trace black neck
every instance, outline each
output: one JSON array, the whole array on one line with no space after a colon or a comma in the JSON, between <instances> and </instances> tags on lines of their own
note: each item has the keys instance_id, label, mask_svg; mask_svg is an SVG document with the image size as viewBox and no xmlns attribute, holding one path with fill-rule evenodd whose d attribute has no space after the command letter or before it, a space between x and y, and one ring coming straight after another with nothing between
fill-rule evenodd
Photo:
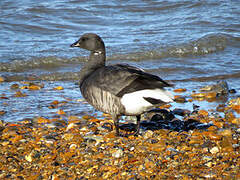
<instances>
[{"instance_id":1,"label":"black neck","mask_svg":"<svg viewBox=\"0 0 240 180\"><path fill-rule=\"evenodd\" d=\"M95 67L98 68L100 66L104 66L105 64L106 56L104 48L103 50L101 50L91 51L89 59L89 63L88 61L87 65L93 68Z\"/></svg>"},{"instance_id":2,"label":"black neck","mask_svg":"<svg viewBox=\"0 0 240 180\"><path fill-rule=\"evenodd\" d=\"M106 57L105 50L103 49L104 50L91 51L90 55L89 60L84 66L81 70L80 73L80 86L83 80L84 82L84 79L88 77L89 75L90 74L99 68L103 67L104 65L105 67L105 63Z\"/></svg>"}]
</instances>

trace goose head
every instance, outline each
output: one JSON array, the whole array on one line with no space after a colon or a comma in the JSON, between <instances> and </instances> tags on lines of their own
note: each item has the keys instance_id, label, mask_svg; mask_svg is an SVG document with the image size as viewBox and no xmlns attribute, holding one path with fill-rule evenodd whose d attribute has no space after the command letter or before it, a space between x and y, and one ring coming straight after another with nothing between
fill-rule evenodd
<instances>
[{"instance_id":1,"label":"goose head","mask_svg":"<svg viewBox=\"0 0 240 180\"><path fill-rule=\"evenodd\" d=\"M105 46L103 41L97 34L91 33L88 33L84 34L74 43L69 46L72 47L80 47L80 48L88 50L92 52L102 52L104 51L105 53Z\"/></svg>"}]
</instances>

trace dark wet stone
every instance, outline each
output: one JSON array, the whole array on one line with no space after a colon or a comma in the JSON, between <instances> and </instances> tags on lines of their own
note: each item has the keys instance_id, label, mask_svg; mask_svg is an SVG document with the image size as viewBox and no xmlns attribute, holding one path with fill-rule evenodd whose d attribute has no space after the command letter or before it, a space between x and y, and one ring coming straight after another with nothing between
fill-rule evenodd
<instances>
[{"instance_id":1,"label":"dark wet stone","mask_svg":"<svg viewBox=\"0 0 240 180\"><path fill-rule=\"evenodd\" d=\"M60 128L65 127L66 127L67 123L64 121L60 121L62 120L54 122L52 123L57 127L62 127Z\"/></svg>"},{"instance_id":2,"label":"dark wet stone","mask_svg":"<svg viewBox=\"0 0 240 180\"><path fill-rule=\"evenodd\" d=\"M57 105L52 105L52 104L48 106L49 109L53 109L57 108Z\"/></svg>"},{"instance_id":3,"label":"dark wet stone","mask_svg":"<svg viewBox=\"0 0 240 180\"><path fill-rule=\"evenodd\" d=\"M156 139L150 139L150 143L153 144L158 143L158 140Z\"/></svg>"},{"instance_id":4,"label":"dark wet stone","mask_svg":"<svg viewBox=\"0 0 240 180\"><path fill-rule=\"evenodd\" d=\"M47 135L42 137L45 137L43 138L47 140L51 140L55 141L56 139L56 135Z\"/></svg>"},{"instance_id":5,"label":"dark wet stone","mask_svg":"<svg viewBox=\"0 0 240 180\"><path fill-rule=\"evenodd\" d=\"M0 127L0 135L5 128L1 126Z\"/></svg>"},{"instance_id":6,"label":"dark wet stone","mask_svg":"<svg viewBox=\"0 0 240 180\"><path fill-rule=\"evenodd\" d=\"M182 96L178 97L173 100L178 103L183 103L187 102L186 98Z\"/></svg>"},{"instance_id":7,"label":"dark wet stone","mask_svg":"<svg viewBox=\"0 0 240 180\"><path fill-rule=\"evenodd\" d=\"M153 109L147 112L149 113L153 113L154 115L152 116L151 121L167 120L171 120L175 118L174 114L170 111L169 113L169 111L165 109L164 109L157 108Z\"/></svg>"},{"instance_id":8,"label":"dark wet stone","mask_svg":"<svg viewBox=\"0 0 240 180\"><path fill-rule=\"evenodd\" d=\"M187 117L192 114L197 113L199 109L199 106L195 105L193 105L193 112L190 111L185 109L174 109L173 111L169 111L165 109L161 109L157 108L151 110L147 113L150 120L141 121L140 124L140 128L144 130L153 130L151 131L162 129L167 129L180 132L181 131L187 131L195 129L206 129L213 125L210 123L202 123L194 119L181 120L176 118L175 118L174 114ZM135 131L136 129L136 124L132 123L127 123L129 124L122 124L119 126L121 130L130 131Z\"/></svg>"},{"instance_id":9,"label":"dark wet stone","mask_svg":"<svg viewBox=\"0 0 240 180\"><path fill-rule=\"evenodd\" d=\"M195 129L206 129L213 125L210 123L202 123L198 121L193 119L189 119L185 121L176 118L172 119L162 119L162 117L157 114L155 115L154 115L150 121L142 121L141 124L141 128L145 130L152 130L167 129L175 131L187 131ZM160 117L158 120L157 117Z\"/></svg>"},{"instance_id":10,"label":"dark wet stone","mask_svg":"<svg viewBox=\"0 0 240 180\"><path fill-rule=\"evenodd\" d=\"M191 111L186 109L183 109L177 108L173 110L172 113L176 115L182 116L186 116L191 114Z\"/></svg>"},{"instance_id":11,"label":"dark wet stone","mask_svg":"<svg viewBox=\"0 0 240 180\"><path fill-rule=\"evenodd\" d=\"M4 177L5 178L11 178L13 176L9 174Z\"/></svg>"},{"instance_id":12,"label":"dark wet stone","mask_svg":"<svg viewBox=\"0 0 240 180\"><path fill-rule=\"evenodd\" d=\"M203 91L211 91L216 92L218 96L224 95L228 94L229 90L228 85L226 81L221 81L217 82L217 84L209 85L206 86L201 88L200 90Z\"/></svg>"},{"instance_id":13,"label":"dark wet stone","mask_svg":"<svg viewBox=\"0 0 240 180\"><path fill-rule=\"evenodd\" d=\"M174 120L169 123L169 129L176 131L182 131L184 128L184 122L178 119Z\"/></svg>"},{"instance_id":14,"label":"dark wet stone","mask_svg":"<svg viewBox=\"0 0 240 180\"><path fill-rule=\"evenodd\" d=\"M145 130L156 130L161 129L159 127L159 123L154 121L142 121L140 125L141 125L141 129L142 128Z\"/></svg>"},{"instance_id":15,"label":"dark wet stone","mask_svg":"<svg viewBox=\"0 0 240 180\"><path fill-rule=\"evenodd\" d=\"M230 88L229 93L233 94L237 92L235 89L231 89Z\"/></svg>"},{"instance_id":16,"label":"dark wet stone","mask_svg":"<svg viewBox=\"0 0 240 180\"><path fill-rule=\"evenodd\" d=\"M17 176L18 180L23 180L25 179L21 176Z\"/></svg>"},{"instance_id":17,"label":"dark wet stone","mask_svg":"<svg viewBox=\"0 0 240 180\"><path fill-rule=\"evenodd\" d=\"M19 85L17 84L12 84L10 87L10 89L14 90L19 89Z\"/></svg>"},{"instance_id":18,"label":"dark wet stone","mask_svg":"<svg viewBox=\"0 0 240 180\"><path fill-rule=\"evenodd\" d=\"M88 138L90 139L85 139L85 140L88 145L95 144L97 141L94 139Z\"/></svg>"},{"instance_id":19,"label":"dark wet stone","mask_svg":"<svg viewBox=\"0 0 240 180\"><path fill-rule=\"evenodd\" d=\"M225 105L223 104L221 104L217 106L216 111L220 112L224 112L225 110Z\"/></svg>"},{"instance_id":20,"label":"dark wet stone","mask_svg":"<svg viewBox=\"0 0 240 180\"><path fill-rule=\"evenodd\" d=\"M60 164L56 161L52 164L55 166L59 166Z\"/></svg>"},{"instance_id":21,"label":"dark wet stone","mask_svg":"<svg viewBox=\"0 0 240 180\"><path fill-rule=\"evenodd\" d=\"M101 127L109 131L109 132L113 130L113 127L111 123L103 123L103 125Z\"/></svg>"},{"instance_id":22,"label":"dark wet stone","mask_svg":"<svg viewBox=\"0 0 240 180\"><path fill-rule=\"evenodd\" d=\"M163 116L159 114L156 114L152 116L151 121L155 122L159 121L164 120Z\"/></svg>"},{"instance_id":23,"label":"dark wet stone","mask_svg":"<svg viewBox=\"0 0 240 180\"><path fill-rule=\"evenodd\" d=\"M136 129L136 124L132 123L127 123L129 124L120 124L119 127L121 130L130 131L135 131Z\"/></svg>"},{"instance_id":24,"label":"dark wet stone","mask_svg":"<svg viewBox=\"0 0 240 180\"><path fill-rule=\"evenodd\" d=\"M0 110L0 115L2 115L6 114L6 111Z\"/></svg>"},{"instance_id":25,"label":"dark wet stone","mask_svg":"<svg viewBox=\"0 0 240 180\"><path fill-rule=\"evenodd\" d=\"M189 119L186 121L184 121L184 130L186 131L196 129L196 128L199 124L203 124L198 121L193 119Z\"/></svg>"},{"instance_id":26,"label":"dark wet stone","mask_svg":"<svg viewBox=\"0 0 240 180\"><path fill-rule=\"evenodd\" d=\"M90 123L92 124L88 124L88 128L90 129L96 127L97 125L97 123L95 122Z\"/></svg>"},{"instance_id":27,"label":"dark wet stone","mask_svg":"<svg viewBox=\"0 0 240 180\"><path fill-rule=\"evenodd\" d=\"M197 114L199 110L200 106L193 104L193 110L191 114Z\"/></svg>"}]
</instances>

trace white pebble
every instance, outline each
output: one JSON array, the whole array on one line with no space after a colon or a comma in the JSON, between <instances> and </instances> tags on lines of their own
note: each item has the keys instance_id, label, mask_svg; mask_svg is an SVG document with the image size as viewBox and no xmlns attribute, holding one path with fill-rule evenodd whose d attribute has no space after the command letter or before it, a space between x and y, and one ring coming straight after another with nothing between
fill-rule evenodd
<instances>
[{"instance_id":1,"label":"white pebble","mask_svg":"<svg viewBox=\"0 0 240 180\"><path fill-rule=\"evenodd\" d=\"M211 148L210 151L212 154L215 154L219 152L219 148L215 146L216 147Z\"/></svg>"},{"instance_id":2,"label":"white pebble","mask_svg":"<svg viewBox=\"0 0 240 180\"><path fill-rule=\"evenodd\" d=\"M123 155L123 150L121 149L119 149L113 153L112 154L113 157L118 158L122 157Z\"/></svg>"}]
</instances>

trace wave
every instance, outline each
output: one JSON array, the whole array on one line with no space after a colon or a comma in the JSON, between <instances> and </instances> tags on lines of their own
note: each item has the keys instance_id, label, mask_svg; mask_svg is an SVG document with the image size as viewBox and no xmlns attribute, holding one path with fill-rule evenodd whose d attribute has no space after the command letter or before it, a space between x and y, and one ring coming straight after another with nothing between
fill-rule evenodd
<instances>
[{"instance_id":1,"label":"wave","mask_svg":"<svg viewBox=\"0 0 240 180\"><path fill-rule=\"evenodd\" d=\"M77 81L79 80L80 72L53 72L51 73L45 73L37 75L15 75L5 76L4 78L6 82L21 81L26 80L33 81ZM171 82L169 83L182 82L203 82L220 80L235 79L239 79L240 77L240 72L234 72L232 73L227 74L209 75L205 75L194 77L186 78L174 79L168 80ZM171 69L166 70L166 68L162 68L161 71L167 71L171 70ZM174 68L173 69L172 67L172 71L177 71L180 69Z\"/></svg>"},{"instance_id":2,"label":"wave","mask_svg":"<svg viewBox=\"0 0 240 180\"><path fill-rule=\"evenodd\" d=\"M173 82L185 82L192 81L201 82L221 80L234 79L239 79L240 77L240 72L235 72L237 73L227 74L222 74L218 75L206 76L197 77L182 79L174 80L170 80Z\"/></svg>"},{"instance_id":3,"label":"wave","mask_svg":"<svg viewBox=\"0 0 240 180\"><path fill-rule=\"evenodd\" d=\"M87 61L87 57L79 57L68 59L61 58L57 57L49 56L51 57L44 57L36 58L29 60L16 60L9 62L4 63L0 63L0 71L5 72L22 72L34 69L45 69L61 67L65 64L75 64L80 62Z\"/></svg>"},{"instance_id":4,"label":"wave","mask_svg":"<svg viewBox=\"0 0 240 180\"><path fill-rule=\"evenodd\" d=\"M125 54L114 54L107 57L107 61L116 60L120 60L139 61L159 59L171 57L181 57L196 56L200 56L217 52L222 51L229 45L233 44L237 44L236 41L239 43L239 38L224 34L210 34L205 36L194 41L182 44L162 48L158 48L151 50L138 52L134 52ZM87 61L87 57L83 57L83 56L71 58L70 59L57 57L51 57L40 57L29 60L16 60L9 62L4 63L0 63L0 72L23 72L28 71L34 69L43 69L56 68L60 68L67 64L76 64L82 62Z\"/></svg>"},{"instance_id":5,"label":"wave","mask_svg":"<svg viewBox=\"0 0 240 180\"><path fill-rule=\"evenodd\" d=\"M199 56L207 54L214 53L219 51L223 51L227 46L230 43L227 43L231 41L235 38L234 37L224 34L210 34L191 42L173 46L162 48L158 48L153 50L142 52L138 52L126 54L118 55L112 55L114 56L107 58L110 60L114 60L121 59L138 61L152 59L150 60L172 57L180 57L195 56Z\"/></svg>"}]
</instances>

